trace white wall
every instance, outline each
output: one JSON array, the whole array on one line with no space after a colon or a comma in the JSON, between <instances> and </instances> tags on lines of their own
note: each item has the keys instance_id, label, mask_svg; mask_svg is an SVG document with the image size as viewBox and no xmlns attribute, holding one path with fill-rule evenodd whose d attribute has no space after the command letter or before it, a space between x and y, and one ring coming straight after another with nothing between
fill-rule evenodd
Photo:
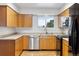
<instances>
[{"instance_id":1,"label":"white wall","mask_svg":"<svg viewBox=\"0 0 79 59\"><path fill-rule=\"evenodd\" d=\"M0 36L10 34L14 33L16 31L12 28L2 27L0 27Z\"/></svg>"},{"instance_id":2,"label":"white wall","mask_svg":"<svg viewBox=\"0 0 79 59\"><path fill-rule=\"evenodd\" d=\"M32 28L18 28L20 29L16 28L16 32L21 33L45 33L44 29L43 28L39 28L38 25L37 15L36 17L34 14L33 18L33 22L32 26L33 24ZM61 31L58 27L58 19L59 18L55 17L54 26L54 28L49 28L47 29L49 33L53 33L57 34L61 33Z\"/></svg>"}]
</instances>

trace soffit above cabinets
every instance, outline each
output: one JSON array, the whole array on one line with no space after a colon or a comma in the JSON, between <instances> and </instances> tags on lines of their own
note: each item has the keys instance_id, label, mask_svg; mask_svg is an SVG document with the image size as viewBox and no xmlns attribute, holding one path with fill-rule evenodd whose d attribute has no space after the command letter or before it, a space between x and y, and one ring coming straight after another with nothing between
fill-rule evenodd
<instances>
[{"instance_id":1,"label":"soffit above cabinets","mask_svg":"<svg viewBox=\"0 0 79 59\"><path fill-rule=\"evenodd\" d=\"M14 5L15 5L22 9L27 8L47 8L58 9L62 8L65 4L66 6L66 3L14 3Z\"/></svg>"},{"instance_id":2,"label":"soffit above cabinets","mask_svg":"<svg viewBox=\"0 0 79 59\"><path fill-rule=\"evenodd\" d=\"M61 8L62 8L68 3L13 3L15 6L19 8L21 14L25 13L29 14L33 14L37 15L41 14L48 15L57 15L57 14Z\"/></svg>"}]
</instances>

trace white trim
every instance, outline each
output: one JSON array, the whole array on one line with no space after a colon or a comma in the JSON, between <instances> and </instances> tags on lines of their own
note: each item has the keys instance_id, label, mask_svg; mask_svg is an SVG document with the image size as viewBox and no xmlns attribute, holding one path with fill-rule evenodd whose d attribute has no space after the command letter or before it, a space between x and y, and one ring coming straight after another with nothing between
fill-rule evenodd
<instances>
[{"instance_id":1,"label":"white trim","mask_svg":"<svg viewBox=\"0 0 79 59\"><path fill-rule=\"evenodd\" d=\"M14 4L10 3L0 3L0 5L6 5L10 7L14 10L19 13L20 12L18 6L17 8Z\"/></svg>"},{"instance_id":2,"label":"white trim","mask_svg":"<svg viewBox=\"0 0 79 59\"><path fill-rule=\"evenodd\" d=\"M17 12L19 13L20 12L18 7L17 7L13 4L12 3L8 3L7 5Z\"/></svg>"}]
</instances>

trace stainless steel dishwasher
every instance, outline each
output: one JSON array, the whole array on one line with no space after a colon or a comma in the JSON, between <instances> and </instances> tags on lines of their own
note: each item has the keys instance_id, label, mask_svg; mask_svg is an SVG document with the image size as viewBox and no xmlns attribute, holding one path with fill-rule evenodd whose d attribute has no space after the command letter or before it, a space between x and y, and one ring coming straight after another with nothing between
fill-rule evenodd
<instances>
[{"instance_id":1,"label":"stainless steel dishwasher","mask_svg":"<svg viewBox=\"0 0 79 59\"><path fill-rule=\"evenodd\" d=\"M40 49L39 48L39 37L35 35L30 35L29 45L29 49L34 50Z\"/></svg>"}]
</instances>

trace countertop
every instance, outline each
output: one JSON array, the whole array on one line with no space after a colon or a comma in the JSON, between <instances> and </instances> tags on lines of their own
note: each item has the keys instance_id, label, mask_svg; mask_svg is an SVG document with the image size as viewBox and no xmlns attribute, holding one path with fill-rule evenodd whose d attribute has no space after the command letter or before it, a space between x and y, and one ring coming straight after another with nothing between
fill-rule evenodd
<instances>
[{"instance_id":1,"label":"countertop","mask_svg":"<svg viewBox=\"0 0 79 59\"><path fill-rule=\"evenodd\" d=\"M64 40L69 41L69 38L63 38Z\"/></svg>"},{"instance_id":2,"label":"countertop","mask_svg":"<svg viewBox=\"0 0 79 59\"><path fill-rule=\"evenodd\" d=\"M17 34L9 35L0 37L0 40L15 40L25 35L30 36L34 36L38 37L40 34L34 34L25 33L21 34L19 33ZM62 38L64 39L68 41L68 38ZM41 36L45 36L45 34L41 34L41 35ZM48 35L50 35L49 33ZM53 35L52 33L51 35ZM54 36L56 36L55 34Z\"/></svg>"},{"instance_id":3,"label":"countertop","mask_svg":"<svg viewBox=\"0 0 79 59\"><path fill-rule=\"evenodd\" d=\"M20 33L16 34L6 35L0 36L0 40L15 40L25 35L25 36L34 37L32 36L36 37L43 36L47 36L44 34L39 35L41 34L31 34L27 33L19 34ZM49 33L48 35L50 35ZM51 35L52 35L52 34L51 33Z\"/></svg>"},{"instance_id":4,"label":"countertop","mask_svg":"<svg viewBox=\"0 0 79 59\"><path fill-rule=\"evenodd\" d=\"M22 34L13 34L15 35L11 35L6 37L0 37L0 40L15 40L23 36Z\"/></svg>"}]
</instances>

